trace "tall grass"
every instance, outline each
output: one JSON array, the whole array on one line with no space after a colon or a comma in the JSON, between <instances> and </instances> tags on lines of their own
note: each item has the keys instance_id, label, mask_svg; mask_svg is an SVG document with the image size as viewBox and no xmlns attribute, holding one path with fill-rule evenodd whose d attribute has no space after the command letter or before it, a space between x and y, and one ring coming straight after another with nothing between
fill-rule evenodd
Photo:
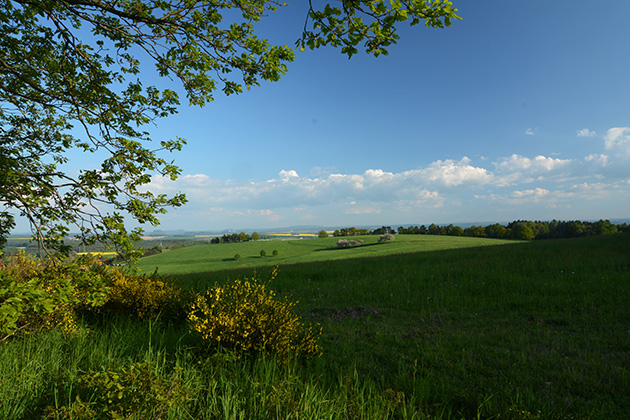
<instances>
[{"instance_id":1,"label":"tall grass","mask_svg":"<svg viewBox=\"0 0 630 420\"><path fill-rule=\"evenodd\" d=\"M617 235L612 236L377 257L282 266L270 288L299 302L297 308L307 320L323 324L323 357L307 363L280 364L272 358L240 359L221 352L209 357L195 350L195 337L187 334L185 326L170 325L166 320L137 321L115 318L89 323L92 333L69 338L57 331L44 332L0 345L0 419L42 419L46 406L70 405L79 393L76 378L83 374L146 362L153 375L166 380L181 368L181 384L187 395L186 402L159 418L334 419L439 418L594 419L625 418L630 408L630 235ZM244 275L252 275L250 270L179 275L182 286L202 288Z\"/></svg>"}]
</instances>

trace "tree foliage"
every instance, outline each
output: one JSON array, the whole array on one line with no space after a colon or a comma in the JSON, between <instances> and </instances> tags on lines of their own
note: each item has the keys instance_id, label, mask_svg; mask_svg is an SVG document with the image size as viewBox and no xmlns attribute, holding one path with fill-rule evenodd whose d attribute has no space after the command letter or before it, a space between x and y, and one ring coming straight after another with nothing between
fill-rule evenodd
<instances>
[{"instance_id":1,"label":"tree foliage","mask_svg":"<svg viewBox=\"0 0 630 420\"><path fill-rule=\"evenodd\" d=\"M484 227L472 225L464 229L455 225L441 226L433 224L428 227L423 226L398 227L398 234L424 234L458 236L483 237L502 239L517 239L524 240L570 238L574 237L625 233L630 232L630 226L624 223L616 225L608 220L600 220L596 222L568 221L538 221L516 220L504 226L498 223Z\"/></svg>"},{"instance_id":2,"label":"tree foliage","mask_svg":"<svg viewBox=\"0 0 630 420\"><path fill-rule=\"evenodd\" d=\"M180 138L152 140L146 126L177 112L180 100L177 90L181 86L190 105L202 106L213 99L217 89L230 96L265 81L277 81L287 70L287 63L295 60L294 50L286 45L274 45L256 35L256 23L276 10L280 2L269 0L59 0L55 1L0 0L0 204L0 245L15 225L14 212L26 217L37 240L48 250L68 251L62 240L71 232L79 232L82 243L108 242L127 255L134 256L133 241L140 238L141 229L126 230L126 214L141 224L159 224L158 216L171 206L182 206L186 200L182 194L170 196L152 193L145 188L155 174L175 179L181 170L161 153L180 150L186 141ZM394 25L405 20L413 25L423 21L430 27L447 27L457 15L449 1L390 0L348 0L319 6L309 0L303 33L296 44L300 49L331 45L350 57L362 46L369 54L382 55L398 38ZM85 167L75 173L67 169L70 151L74 162L84 153L97 155L102 161L98 167ZM165 89L148 83L152 63L154 74L176 82Z\"/></svg>"}]
</instances>

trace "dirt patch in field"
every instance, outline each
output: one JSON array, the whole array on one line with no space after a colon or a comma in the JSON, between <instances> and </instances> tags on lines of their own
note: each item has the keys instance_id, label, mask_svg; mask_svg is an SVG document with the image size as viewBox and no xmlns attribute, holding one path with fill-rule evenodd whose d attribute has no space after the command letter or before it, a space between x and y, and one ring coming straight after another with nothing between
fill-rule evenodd
<instances>
[{"instance_id":1,"label":"dirt patch in field","mask_svg":"<svg viewBox=\"0 0 630 420\"><path fill-rule=\"evenodd\" d=\"M339 308L315 308L308 311L309 316L314 319L318 319L325 318L334 320L355 319L364 318L370 316L382 317L379 309L360 306L355 307Z\"/></svg>"}]
</instances>

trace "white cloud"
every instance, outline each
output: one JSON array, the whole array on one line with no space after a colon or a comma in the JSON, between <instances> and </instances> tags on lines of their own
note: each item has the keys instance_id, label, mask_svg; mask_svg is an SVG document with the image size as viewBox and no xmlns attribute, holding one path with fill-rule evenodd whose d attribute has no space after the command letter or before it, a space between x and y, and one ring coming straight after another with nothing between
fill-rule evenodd
<instances>
[{"instance_id":1,"label":"white cloud","mask_svg":"<svg viewBox=\"0 0 630 420\"><path fill-rule=\"evenodd\" d=\"M484 168L470 166L470 158L464 157L458 162L452 160L438 161L434 162L426 169L420 172L423 177L435 183L450 187L457 186L464 184L473 184L482 185L492 181L493 175Z\"/></svg>"},{"instance_id":2,"label":"white cloud","mask_svg":"<svg viewBox=\"0 0 630 420\"><path fill-rule=\"evenodd\" d=\"M548 179L565 175L565 172L570 171L572 161L568 159L553 158L540 155L533 158L529 158L521 155L514 154L509 157L500 159L494 163L496 170L494 184L501 186L515 185L525 183L530 183L543 178Z\"/></svg>"},{"instance_id":3,"label":"white cloud","mask_svg":"<svg viewBox=\"0 0 630 420\"><path fill-rule=\"evenodd\" d=\"M282 170L281 170L279 174L280 178L282 178L283 181L287 181L292 178L299 178L299 177L298 173L294 170L288 170L290 171Z\"/></svg>"},{"instance_id":4,"label":"white cloud","mask_svg":"<svg viewBox=\"0 0 630 420\"><path fill-rule=\"evenodd\" d=\"M630 154L630 127L615 127L608 130L604 137L606 150L614 150L620 152L624 154Z\"/></svg>"},{"instance_id":5,"label":"white cloud","mask_svg":"<svg viewBox=\"0 0 630 420\"><path fill-rule=\"evenodd\" d=\"M525 132L526 135L533 135L531 136L535 135L534 131L530 128L528 128Z\"/></svg>"},{"instance_id":6,"label":"white cloud","mask_svg":"<svg viewBox=\"0 0 630 420\"><path fill-rule=\"evenodd\" d=\"M583 200L599 200L611 197L615 195L619 185L614 184L594 183L583 182L585 183L576 184L570 187L571 193Z\"/></svg>"},{"instance_id":7,"label":"white cloud","mask_svg":"<svg viewBox=\"0 0 630 420\"><path fill-rule=\"evenodd\" d=\"M373 207L362 207L358 208L352 208L345 211L346 214L362 215L365 214L380 214L382 213L382 209Z\"/></svg>"},{"instance_id":8,"label":"white cloud","mask_svg":"<svg viewBox=\"0 0 630 420\"><path fill-rule=\"evenodd\" d=\"M580 137L593 137L597 136L597 133L594 131L589 130L588 128L585 128L577 131L577 136Z\"/></svg>"},{"instance_id":9,"label":"white cloud","mask_svg":"<svg viewBox=\"0 0 630 420\"><path fill-rule=\"evenodd\" d=\"M455 221L521 218L550 217L554 218L579 217L573 213L569 216L558 213L549 213L549 208L562 212L569 208L582 208L587 201L595 209L599 201L618 197L609 207L620 208L629 206L630 184L627 166L612 154L594 153L578 159L565 159L540 155L529 157L516 154L475 164L469 158L438 160L419 168L398 172L390 172L376 168L368 169L361 173L336 173L300 176L296 170L282 169L275 178L262 181L237 181L211 179L207 174L187 174L175 181L159 176L153 177L148 189L155 192L170 194L181 191L187 194L190 203L178 212L187 213L188 224L198 218L227 226L261 226L273 223L322 223L378 224L383 220L400 221L439 222L445 218ZM609 130L606 136L607 147L619 149L630 145L630 128L621 127ZM539 216L531 216L532 209L540 209ZM172 224L173 216L169 211L168 222Z\"/></svg>"},{"instance_id":10,"label":"white cloud","mask_svg":"<svg viewBox=\"0 0 630 420\"><path fill-rule=\"evenodd\" d=\"M589 155L584 158L585 162L592 162L601 165L602 167L607 166L608 162L608 156L603 154L592 154L590 155Z\"/></svg>"},{"instance_id":11,"label":"white cloud","mask_svg":"<svg viewBox=\"0 0 630 420\"><path fill-rule=\"evenodd\" d=\"M502 170L511 171L523 171L527 170L532 171L550 171L568 164L571 160L563 160L563 159L547 157L540 155L532 159L515 154L513 154L508 158L500 159L497 167Z\"/></svg>"},{"instance_id":12,"label":"white cloud","mask_svg":"<svg viewBox=\"0 0 630 420\"><path fill-rule=\"evenodd\" d=\"M537 200L547 195L549 195L550 191L546 189L541 188L537 188L520 191L516 191L512 192L511 196L515 198L519 198L532 199Z\"/></svg>"}]
</instances>

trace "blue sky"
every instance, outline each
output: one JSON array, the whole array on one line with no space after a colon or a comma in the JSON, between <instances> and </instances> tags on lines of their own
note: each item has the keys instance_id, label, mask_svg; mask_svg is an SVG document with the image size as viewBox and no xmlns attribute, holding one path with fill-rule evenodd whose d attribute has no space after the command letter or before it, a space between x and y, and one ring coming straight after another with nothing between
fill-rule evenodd
<instances>
[{"instance_id":1,"label":"blue sky","mask_svg":"<svg viewBox=\"0 0 630 420\"><path fill-rule=\"evenodd\" d=\"M155 176L150 187L156 192L185 192L190 202L183 208L172 210L162 218L161 229L186 229L267 228L300 225L345 226L483 222L507 222L518 219L543 220L630 218L630 24L630 2L623 0L600 2L572 0L453 1L463 19L444 29L401 27L399 44L391 48L389 55L376 58L362 54L349 59L333 48L298 53L286 76L277 83L268 83L237 96L221 96L203 108L182 107L178 115L159 121L154 138L178 136L188 139L187 147L172 156L182 169L182 177L173 183ZM262 24L261 31L274 41L292 46L303 26L307 2L295 1Z\"/></svg>"}]
</instances>

